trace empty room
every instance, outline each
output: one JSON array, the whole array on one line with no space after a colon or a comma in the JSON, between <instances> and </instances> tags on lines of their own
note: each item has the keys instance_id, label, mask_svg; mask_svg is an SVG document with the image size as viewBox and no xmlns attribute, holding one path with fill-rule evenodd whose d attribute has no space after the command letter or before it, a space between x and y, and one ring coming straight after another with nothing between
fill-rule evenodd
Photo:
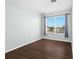
<instances>
[{"instance_id":1,"label":"empty room","mask_svg":"<svg viewBox=\"0 0 79 59\"><path fill-rule=\"evenodd\" d=\"M72 59L72 0L5 0L5 59Z\"/></svg>"}]
</instances>

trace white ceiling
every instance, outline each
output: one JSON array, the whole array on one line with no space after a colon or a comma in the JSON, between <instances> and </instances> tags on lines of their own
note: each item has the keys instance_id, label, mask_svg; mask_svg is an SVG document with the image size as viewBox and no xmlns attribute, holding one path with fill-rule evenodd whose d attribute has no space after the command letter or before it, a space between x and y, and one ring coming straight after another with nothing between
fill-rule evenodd
<instances>
[{"instance_id":1,"label":"white ceiling","mask_svg":"<svg viewBox=\"0 0 79 59\"><path fill-rule=\"evenodd\" d=\"M25 9L26 10L28 8L37 12L42 13L50 13L62 11L69 9L73 8L72 7L72 0L57 0L57 1L53 3L52 4L50 0L6 0L6 4L7 3L11 5L15 6L19 8Z\"/></svg>"}]
</instances>

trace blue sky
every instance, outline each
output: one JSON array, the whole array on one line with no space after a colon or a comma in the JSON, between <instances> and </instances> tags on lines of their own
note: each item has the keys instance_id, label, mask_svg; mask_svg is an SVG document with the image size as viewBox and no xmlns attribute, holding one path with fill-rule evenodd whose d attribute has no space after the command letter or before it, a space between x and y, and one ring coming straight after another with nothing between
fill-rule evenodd
<instances>
[{"instance_id":1,"label":"blue sky","mask_svg":"<svg viewBox=\"0 0 79 59\"><path fill-rule=\"evenodd\" d=\"M65 25L65 16L63 15L64 16L59 16L51 17L47 17L47 25L50 26L54 26L61 25L59 26ZM55 19L56 19L56 20L55 21Z\"/></svg>"}]
</instances>

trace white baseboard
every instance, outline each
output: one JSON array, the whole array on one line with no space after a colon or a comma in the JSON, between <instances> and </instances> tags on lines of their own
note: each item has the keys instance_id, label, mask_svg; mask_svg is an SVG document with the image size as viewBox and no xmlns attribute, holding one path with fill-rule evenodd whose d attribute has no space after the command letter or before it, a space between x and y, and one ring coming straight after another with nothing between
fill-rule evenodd
<instances>
[{"instance_id":1,"label":"white baseboard","mask_svg":"<svg viewBox=\"0 0 79 59\"><path fill-rule=\"evenodd\" d=\"M27 45L36 41L39 41L37 40L33 40L33 41L20 45L19 46L6 51L4 52L7 53L11 51L19 48L23 46ZM53 40L54 40L67 42L72 42L70 41L62 40L54 39ZM43 37L39 39L39 40L44 38L52 40L53 39L51 38Z\"/></svg>"},{"instance_id":2,"label":"white baseboard","mask_svg":"<svg viewBox=\"0 0 79 59\"><path fill-rule=\"evenodd\" d=\"M59 40L61 39L55 39L47 37L43 37L43 38L53 40L60 41L67 42L71 42L69 43L73 42L68 40L63 39Z\"/></svg>"},{"instance_id":3,"label":"white baseboard","mask_svg":"<svg viewBox=\"0 0 79 59\"><path fill-rule=\"evenodd\" d=\"M9 50L5 51L5 53L7 53L13 50L17 49L21 47L29 44L39 40L42 39L41 37L40 39L31 41L31 42L26 43L18 46Z\"/></svg>"}]
</instances>

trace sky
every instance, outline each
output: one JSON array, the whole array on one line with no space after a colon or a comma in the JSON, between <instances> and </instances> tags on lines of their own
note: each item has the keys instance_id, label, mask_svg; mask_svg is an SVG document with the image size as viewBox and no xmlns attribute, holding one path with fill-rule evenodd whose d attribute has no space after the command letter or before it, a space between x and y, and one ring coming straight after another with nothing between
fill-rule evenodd
<instances>
[{"instance_id":1,"label":"sky","mask_svg":"<svg viewBox=\"0 0 79 59\"><path fill-rule=\"evenodd\" d=\"M52 26L61 26L65 25L65 16L63 15L61 16L59 16L47 17L47 26L51 27Z\"/></svg>"}]
</instances>

